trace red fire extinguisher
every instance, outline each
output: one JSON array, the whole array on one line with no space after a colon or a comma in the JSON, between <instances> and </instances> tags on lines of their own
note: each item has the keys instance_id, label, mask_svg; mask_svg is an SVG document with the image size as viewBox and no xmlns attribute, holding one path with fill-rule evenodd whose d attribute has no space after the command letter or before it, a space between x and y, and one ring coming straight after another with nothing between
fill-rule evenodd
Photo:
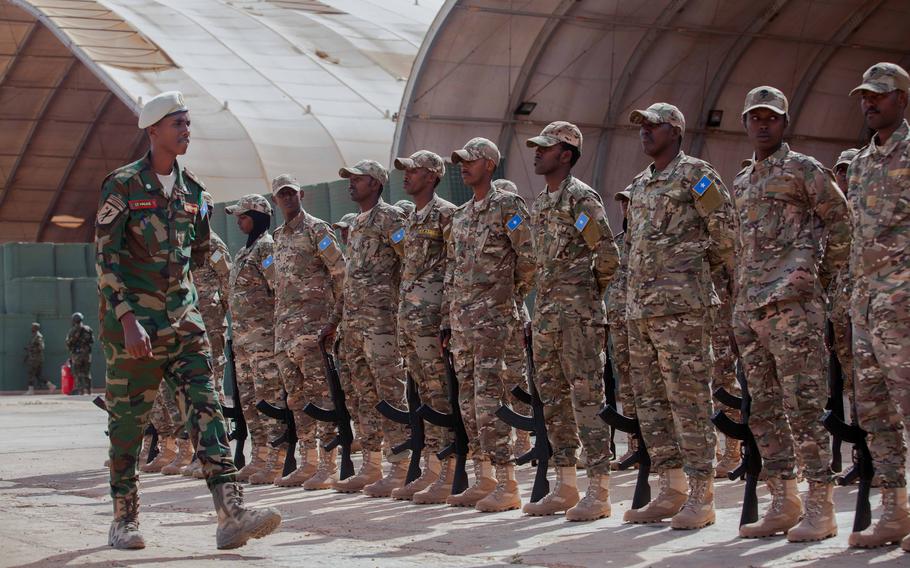
<instances>
[{"instance_id":1,"label":"red fire extinguisher","mask_svg":"<svg viewBox=\"0 0 910 568\"><path fill-rule=\"evenodd\" d=\"M72 393L74 386L74 377L71 370L70 361L66 360L61 366L61 390L63 395L69 395Z\"/></svg>"}]
</instances>

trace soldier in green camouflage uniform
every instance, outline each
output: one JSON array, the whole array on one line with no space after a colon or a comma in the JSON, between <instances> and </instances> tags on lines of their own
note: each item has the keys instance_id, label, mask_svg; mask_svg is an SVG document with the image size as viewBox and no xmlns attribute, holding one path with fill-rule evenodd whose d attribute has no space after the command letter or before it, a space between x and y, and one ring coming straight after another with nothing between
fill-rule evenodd
<instances>
[{"instance_id":1,"label":"soldier in green camouflage uniform","mask_svg":"<svg viewBox=\"0 0 910 568\"><path fill-rule=\"evenodd\" d=\"M118 548L144 548L144 540L138 529L137 459L148 416L162 379L169 383L190 426L200 433L198 454L218 513L217 547L234 548L274 531L282 519L276 510L252 511L244 507L241 487L234 480L235 470L219 402L211 379L211 353L197 304L197 293L189 275L190 265L203 262L209 248L209 225L201 200L203 186L196 177L177 163L176 156L186 153L190 136L188 112L180 92L169 92L150 99L140 114L139 127L147 130L151 148L148 155L111 173L103 183L96 223L97 270L99 277L101 336L107 363L106 400L109 417L111 493L115 510L108 544Z\"/></svg>"},{"instance_id":2,"label":"soldier in green camouflage uniform","mask_svg":"<svg viewBox=\"0 0 910 568\"><path fill-rule=\"evenodd\" d=\"M91 394L91 352L94 341L93 329L83 323L83 315L77 311L72 317L73 326L68 333L65 342L70 355L70 364L78 394Z\"/></svg>"},{"instance_id":3,"label":"soldier in green camouflage uniform","mask_svg":"<svg viewBox=\"0 0 910 568\"><path fill-rule=\"evenodd\" d=\"M557 475L556 485L538 502L525 504L524 512L533 515L549 515L564 511L568 520L592 520L610 515L609 486L609 427L598 415L605 402L603 378L606 340L606 311L603 298L619 264L619 256L600 195L572 175L571 170L581 156L583 137L576 125L558 120L545 127L539 135L528 140L527 145L535 150L535 173L544 176L546 187L535 199L530 217L536 260L536 289L533 346L537 388L546 410L545 417ZM576 478L576 456L580 440L584 447L589 484L586 496L580 503Z\"/></svg>"},{"instance_id":4,"label":"soldier in green camouflage uniform","mask_svg":"<svg viewBox=\"0 0 910 568\"><path fill-rule=\"evenodd\" d=\"M871 528L850 534L849 545L856 547L875 547L900 541L904 551L910 551L910 507L907 500L905 463L907 450L904 438L910 428L910 125L905 118L910 80L906 70L892 63L877 63L864 72L863 83L850 93L859 93L866 124L876 134L851 162L848 170L850 211L853 237L850 262L850 278L853 284L851 317L854 346L853 350L859 425L869 433L867 442L873 459L876 479L881 488L882 512Z\"/></svg>"},{"instance_id":5,"label":"soldier in green camouflage uniform","mask_svg":"<svg viewBox=\"0 0 910 568\"><path fill-rule=\"evenodd\" d=\"M335 489L342 492L362 491L372 497L389 497L392 491L404 485L410 452L392 454L391 448L405 441L407 435L403 426L380 415L375 406L383 399L400 408L404 403L404 384L401 373L396 324L402 243L404 239L404 214L401 209L388 204L381 198L383 187L388 184L388 174L384 167L372 160L362 160L353 166L340 169L339 176L350 180L350 196L362 210L351 224L344 287L344 322L345 358L350 370L345 392L356 392L356 405L351 408L359 427L364 453L364 460L360 471L355 475L335 483ZM390 466L387 476L381 477L381 453L384 447Z\"/></svg>"},{"instance_id":6,"label":"soldier in green camouflage uniform","mask_svg":"<svg viewBox=\"0 0 910 568\"><path fill-rule=\"evenodd\" d=\"M696 529L714 522L713 493L713 461L716 438L710 419L712 412L710 379L713 362L710 334L711 313L721 304L715 285L728 286L721 275L733 273L734 217L729 195L713 166L680 151L686 119L675 106L657 102L647 109L633 111L629 121L639 125L643 151L655 161L632 182L628 229L625 242L629 262L627 308L632 383L642 432L656 471L660 474L660 492L647 506L624 513L626 522L656 522L672 516L671 527L679 529ZM685 491L688 474L688 499Z\"/></svg>"},{"instance_id":7,"label":"soldier in green camouflage uniform","mask_svg":"<svg viewBox=\"0 0 910 568\"><path fill-rule=\"evenodd\" d=\"M829 171L813 158L793 151L782 141L789 119L787 98L777 88L761 85L747 94L742 115L744 126L755 151L753 162L738 174L733 185L734 204L739 220L736 253L735 337L752 399L749 423L760 450L773 505L758 522L740 526L741 537L763 537L785 532L790 542L829 539L837 534L833 500L833 474L830 468L829 436L819 420L827 400L824 291L848 258L850 241L846 202ZM809 482L805 514L798 525L802 513L796 482L796 465ZM819 240L823 230L827 234L824 244Z\"/></svg>"},{"instance_id":8,"label":"soldier in green camouflage uniform","mask_svg":"<svg viewBox=\"0 0 910 568\"><path fill-rule=\"evenodd\" d=\"M28 390L26 394L34 394L34 389L44 383L48 389L52 391L56 388L52 383L43 379L42 375L43 359L45 347L44 338L40 331L40 324L36 322L31 325L32 335L29 342L25 348L25 352L24 363L25 361L28 380Z\"/></svg>"},{"instance_id":9,"label":"soldier in green camouflage uniform","mask_svg":"<svg viewBox=\"0 0 910 568\"><path fill-rule=\"evenodd\" d=\"M466 491L448 498L447 503L457 506L474 506L477 510L490 512L519 508L521 503L512 463L511 428L494 415L500 405L509 404L508 384L504 380L505 344L509 341L510 331L520 325L516 299L524 299L532 284L534 269L527 208L520 196L491 186L492 175L501 157L496 145L485 138L475 138L451 155L454 164L461 164L463 181L474 191L474 198L456 209L447 243L447 262L441 327L447 345L449 333L460 390L459 400L475 468L475 482Z\"/></svg>"},{"instance_id":10,"label":"soldier in green camouflage uniform","mask_svg":"<svg viewBox=\"0 0 910 568\"><path fill-rule=\"evenodd\" d=\"M306 489L330 489L336 470L336 452L319 451L319 447L330 442L334 435L334 429L323 423L319 423L302 411L308 401L324 408L332 408L318 342L320 332L327 326L336 326L341 319L343 310L342 292L345 268L345 261L333 230L327 223L307 213L301 206L302 191L295 178L285 174L272 179L272 197L282 211L285 221L274 233L275 245L275 355L287 396L287 403L294 415L300 455L296 470L277 481L278 486L302 486Z\"/></svg>"}]
</instances>

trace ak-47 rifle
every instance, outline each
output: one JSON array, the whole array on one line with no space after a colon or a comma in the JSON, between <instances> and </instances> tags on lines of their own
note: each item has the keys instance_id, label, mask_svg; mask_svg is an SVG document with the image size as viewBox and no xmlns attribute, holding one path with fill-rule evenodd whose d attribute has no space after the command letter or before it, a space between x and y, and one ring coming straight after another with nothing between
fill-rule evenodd
<instances>
[{"instance_id":1,"label":"ak-47 rifle","mask_svg":"<svg viewBox=\"0 0 910 568\"><path fill-rule=\"evenodd\" d=\"M640 509L649 503L651 499L651 492L648 480L651 467L651 459L641 432L640 423L637 417L632 419L621 414L614 405L607 404L599 413L599 417L613 428L634 436L637 440L638 446L633 456L628 461L630 467L632 463L638 462L638 473L631 508Z\"/></svg>"},{"instance_id":2,"label":"ak-47 rifle","mask_svg":"<svg viewBox=\"0 0 910 568\"><path fill-rule=\"evenodd\" d=\"M145 434L151 436L150 447L146 463L149 463L155 459L159 452L158 444L159 436L156 428L150 423L146 426ZM91 402L97 407L109 415L105 400L100 396L96 396ZM109 432L106 430L104 435L108 436Z\"/></svg>"},{"instance_id":3,"label":"ak-47 rifle","mask_svg":"<svg viewBox=\"0 0 910 568\"><path fill-rule=\"evenodd\" d=\"M603 373L603 380L605 391L605 407L617 408L617 393L618 385L613 370L612 360L609 354L609 350L605 350L606 356L606 361ZM618 470L624 470L630 468L639 462L640 456L638 452L634 452L628 457L618 463ZM610 448L612 457L616 458L615 432L619 429L612 425L610 427Z\"/></svg>"},{"instance_id":4,"label":"ak-47 rifle","mask_svg":"<svg viewBox=\"0 0 910 568\"><path fill-rule=\"evenodd\" d=\"M468 477L466 471L466 460L468 452L468 439L459 404L459 385L455 371L451 352L446 348L443 354L446 372L448 398L451 406L451 413L446 414L438 411L424 403L417 410L418 415L431 424L441 427L453 429L453 442L437 453L437 459L444 460L453 454L457 457L452 487L452 495L458 495L468 488Z\"/></svg>"},{"instance_id":5,"label":"ak-47 rifle","mask_svg":"<svg viewBox=\"0 0 910 568\"><path fill-rule=\"evenodd\" d=\"M341 451L340 479L343 480L354 475L354 469L351 457L351 445L353 441L353 433L350 414L346 406L345 397L334 358L326 349L325 344L326 338L319 339L319 346L323 359L330 394L334 408L330 410L319 407L312 403L308 403L302 411L318 421L335 423L337 433L334 439L323 447L330 452L340 445Z\"/></svg>"},{"instance_id":6,"label":"ak-47 rifle","mask_svg":"<svg viewBox=\"0 0 910 568\"><path fill-rule=\"evenodd\" d=\"M829 319L826 325L825 342L829 351L828 383L829 395L825 407L840 423L845 423L845 411L843 401L844 381L843 370L835 349L835 337L833 324ZM839 473L842 469L842 455L841 448L843 440L840 436L838 431L829 431L832 435L832 447L831 470Z\"/></svg>"},{"instance_id":7,"label":"ak-47 rifle","mask_svg":"<svg viewBox=\"0 0 910 568\"><path fill-rule=\"evenodd\" d=\"M248 428L245 417L243 414L237 371L232 346L232 339L227 339L225 350L230 357L230 368L233 381L232 397L233 407L224 406L222 410L224 417L234 422L234 427L228 436L230 441L235 441L234 462L236 468L239 469L245 466L244 446L249 434Z\"/></svg>"},{"instance_id":8,"label":"ak-47 rifle","mask_svg":"<svg viewBox=\"0 0 910 568\"><path fill-rule=\"evenodd\" d=\"M552 455L552 449L549 442L544 414L544 406L535 384L535 371L533 357L531 332L525 329L526 354L527 358L529 391L525 391L520 385L516 385L511 391L512 396L531 407L532 416L525 416L517 413L510 407L503 405L495 412L496 416L510 426L522 430L533 432L535 436L535 442L532 448L523 455L515 458L515 464L520 465L533 461L537 462L535 478L532 488L531 502L537 502L549 492L549 483L547 479L547 474L549 459Z\"/></svg>"},{"instance_id":9,"label":"ak-47 rifle","mask_svg":"<svg viewBox=\"0 0 910 568\"><path fill-rule=\"evenodd\" d=\"M407 426L410 432L409 438L403 442L391 448L392 454L398 454L407 450L411 451L409 466L405 482L409 484L421 475L420 459L425 445L425 431L423 420L418 411L421 405L418 388L411 374L406 372L406 388L407 410L399 409L385 400L380 401L375 407L383 416L392 421Z\"/></svg>"},{"instance_id":10,"label":"ak-47 rifle","mask_svg":"<svg viewBox=\"0 0 910 568\"><path fill-rule=\"evenodd\" d=\"M273 419L283 422L286 427L284 432L277 438L269 442L273 449L287 443L287 449L283 471L284 476L288 475L297 468L296 456L295 455L298 438L296 432L296 425L292 410L287 407L286 395L283 407L272 404L265 400L260 400L256 405L257 410L263 414Z\"/></svg>"}]
</instances>

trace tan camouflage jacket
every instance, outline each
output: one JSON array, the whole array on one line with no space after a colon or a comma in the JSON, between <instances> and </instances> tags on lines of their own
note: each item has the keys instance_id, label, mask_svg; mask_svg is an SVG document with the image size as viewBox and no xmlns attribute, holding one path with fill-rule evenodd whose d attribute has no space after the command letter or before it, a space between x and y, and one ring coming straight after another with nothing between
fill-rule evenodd
<instances>
[{"instance_id":1,"label":"tan camouflage jacket","mask_svg":"<svg viewBox=\"0 0 910 568\"><path fill-rule=\"evenodd\" d=\"M244 247L236 253L229 277L229 301L234 345L248 353L274 353L275 345L274 335L275 321L274 312L275 292L274 240L266 230L253 244L250 248Z\"/></svg>"},{"instance_id":2,"label":"tan camouflage jacket","mask_svg":"<svg viewBox=\"0 0 910 568\"><path fill-rule=\"evenodd\" d=\"M441 321L441 309L446 267L446 253L445 236L450 231L452 216L457 206L435 195L422 211L413 211L407 218L403 243L404 254L401 263L400 301L398 315L399 326L412 330L433 333L438 333Z\"/></svg>"},{"instance_id":3,"label":"tan camouflage jacket","mask_svg":"<svg viewBox=\"0 0 910 568\"><path fill-rule=\"evenodd\" d=\"M523 200L516 194L492 188L483 202L478 204L472 199L455 210L450 234L447 238L447 260L441 329L451 328L455 332L465 332L483 325L508 326L518 319L517 299L525 297L532 286L534 275L534 262L529 222L529 213Z\"/></svg>"},{"instance_id":4,"label":"tan camouflage jacket","mask_svg":"<svg viewBox=\"0 0 910 568\"><path fill-rule=\"evenodd\" d=\"M870 295L881 294L882 302L889 298L902 297L904 307L910 292L910 126L905 119L902 124L883 145L874 139L853 159L848 170L848 189L853 235L850 269L854 288L851 317L863 317L869 308ZM908 313L900 313L899 317L907 318Z\"/></svg>"},{"instance_id":5,"label":"tan camouflage jacket","mask_svg":"<svg viewBox=\"0 0 910 568\"><path fill-rule=\"evenodd\" d=\"M400 278L400 257L402 253L402 243L405 237L404 225L405 217L402 210L386 203L381 199L368 213L358 215L351 224L347 254L347 267L344 283L344 318L346 326L373 326L380 321L387 325L394 325L398 310L398 297Z\"/></svg>"},{"instance_id":6,"label":"tan camouflage jacket","mask_svg":"<svg viewBox=\"0 0 910 568\"><path fill-rule=\"evenodd\" d=\"M708 163L681 153L662 171L656 172L652 164L635 178L632 185L625 242L628 258L627 293L627 319L632 320L682 313L721 304L713 282L729 280L721 275L712 279L712 272L726 270L726 274L733 274L734 263L735 217L729 194L716 171Z\"/></svg>"},{"instance_id":7,"label":"tan camouflage jacket","mask_svg":"<svg viewBox=\"0 0 910 568\"><path fill-rule=\"evenodd\" d=\"M554 193L546 189L537 196L531 210L531 223L536 265L535 325L541 325L546 321L567 319L575 324L606 324L606 312L603 298L619 264L619 256L600 196L584 183L570 175Z\"/></svg>"},{"instance_id":8,"label":"tan camouflage jacket","mask_svg":"<svg viewBox=\"0 0 910 568\"><path fill-rule=\"evenodd\" d=\"M211 252L207 258L207 262L202 265L192 269L192 275L199 297L199 308L202 314L208 334L223 334L226 326L224 321L228 308L229 278L231 267L230 255L228 247L218 235L211 232Z\"/></svg>"},{"instance_id":9,"label":"tan camouflage jacket","mask_svg":"<svg viewBox=\"0 0 910 568\"><path fill-rule=\"evenodd\" d=\"M617 269L614 277L607 289L606 296L607 321L609 325L620 325L625 326L626 318L626 301L627 287L628 257L624 245L625 232L621 232L616 235L614 241L620 252L620 263Z\"/></svg>"},{"instance_id":10,"label":"tan camouflage jacket","mask_svg":"<svg viewBox=\"0 0 910 568\"><path fill-rule=\"evenodd\" d=\"M736 176L733 186L734 206L739 220L736 252L735 311L752 311L774 302L796 299L824 298L826 289L837 272L846 263L849 254L850 238L846 202L831 173L813 158L793 151L784 143L778 151L764 160L750 164ZM819 258L823 240L827 241L823 255Z\"/></svg>"},{"instance_id":11,"label":"tan camouflage jacket","mask_svg":"<svg viewBox=\"0 0 910 568\"><path fill-rule=\"evenodd\" d=\"M329 323L337 324L341 318L343 310L343 287L345 267L345 260L334 232L329 224L301 210L295 218L277 228L274 233L275 251L276 294L275 298L276 350L286 350L295 344L295 339L303 335L315 335Z\"/></svg>"}]
</instances>

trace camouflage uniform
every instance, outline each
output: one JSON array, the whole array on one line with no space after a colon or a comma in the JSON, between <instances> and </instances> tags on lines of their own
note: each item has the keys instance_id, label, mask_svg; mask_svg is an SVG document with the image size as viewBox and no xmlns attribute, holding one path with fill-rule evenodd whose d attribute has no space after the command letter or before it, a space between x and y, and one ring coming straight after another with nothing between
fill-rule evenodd
<instances>
[{"instance_id":1,"label":"camouflage uniform","mask_svg":"<svg viewBox=\"0 0 910 568\"><path fill-rule=\"evenodd\" d=\"M89 392L91 388L91 352L94 341L93 330L83 323L80 316L79 322L73 325L66 338L66 345L70 355L71 368L74 376L76 388Z\"/></svg>"},{"instance_id":2,"label":"camouflage uniform","mask_svg":"<svg viewBox=\"0 0 910 568\"><path fill-rule=\"evenodd\" d=\"M739 220L737 251L735 318L736 338L752 396L750 424L763 458L763 465L769 476L792 480L797 460L808 481L831 481L829 438L819 418L823 414L827 391L824 371L826 367L824 288L847 258L850 240L845 199L830 174L815 159L792 151L785 142L776 153L743 169L734 180L734 201ZM818 258L821 247L819 238L825 228L829 234L822 258Z\"/></svg>"},{"instance_id":3,"label":"camouflage uniform","mask_svg":"<svg viewBox=\"0 0 910 568\"><path fill-rule=\"evenodd\" d=\"M174 393L167 386L167 381L161 381L149 417L150 421L161 438L175 438L181 435L184 429L185 417L181 415Z\"/></svg>"},{"instance_id":4,"label":"camouflage uniform","mask_svg":"<svg viewBox=\"0 0 910 568\"><path fill-rule=\"evenodd\" d=\"M207 216L200 214L203 186L191 173L175 164L176 181L169 198L151 167L151 156L146 156L111 173L104 182L96 222L97 269L99 274L101 337L107 362L106 399L109 417L111 491L117 512L137 495L137 462L145 427L162 378L176 394L179 409L191 427L201 434L197 453L210 489L234 480L234 466L220 404L211 379L211 354L201 314L198 310L196 290L189 275L190 262L199 263L208 255L210 230ZM150 337L152 357L137 359L127 354L120 318L131 311Z\"/></svg>"},{"instance_id":5,"label":"camouflage uniform","mask_svg":"<svg viewBox=\"0 0 910 568\"><path fill-rule=\"evenodd\" d=\"M36 329L33 329L32 336L28 344L25 348L25 359L28 381L28 386L33 388L43 386L46 382L42 376L42 370L45 345L43 334Z\"/></svg>"},{"instance_id":6,"label":"camouflage uniform","mask_svg":"<svg viewBox=\"0 0 910 568\"><path fill-rule=\"evenodd\" d=\"M626 302L626 286L628 267L628 259L624 245L625 232L619 232L613 240L620 253L620 263L606 293L606 318L608 327L609 347L614 376L618 385L619 397L624 415L630 417L636 417L634 394L632 389L630 371L628 334L625 310Z\"/></svg>"},{"instance_id":7,"label":"camouflage uniform","mask_svg":"<svg viewBox=\"0 0 910 568\"><path fill-rule=\"evenodd\" d=\"M519 326L519 316L515 298L524 298L531 287L534 271L532 246L526 205L518 195L501 190L493 186L481 203L472 199L455 210L451 232L447 240L447 262L441 328L452 330L451 347L460 388L459 399L462 415L469 438L469 449L475 458L490 459L494 465L504 465L512 458L510 427L494 415L499 406L509 404L508 385L504 380L505 360L505 346L509 341L510 330ZM479 146L473 159L489 158Z\"/></svg>"},{"instance_id":8,"label":"camouflage uniform","mask_svg":"<svg viewBox=\"0 0 910 568\"><path fill-rule=\"evenodd\" d=\"M222 239L216 233L211 232L211 249L204 265L192 267L192 273L199 297L199 306L213 352L213 378L215 390L223 404L224 401L223 380L226 361L225 348L226 316L228 309L229 277L231 266L230 252Z\"/></svg>"}]
</instances>

